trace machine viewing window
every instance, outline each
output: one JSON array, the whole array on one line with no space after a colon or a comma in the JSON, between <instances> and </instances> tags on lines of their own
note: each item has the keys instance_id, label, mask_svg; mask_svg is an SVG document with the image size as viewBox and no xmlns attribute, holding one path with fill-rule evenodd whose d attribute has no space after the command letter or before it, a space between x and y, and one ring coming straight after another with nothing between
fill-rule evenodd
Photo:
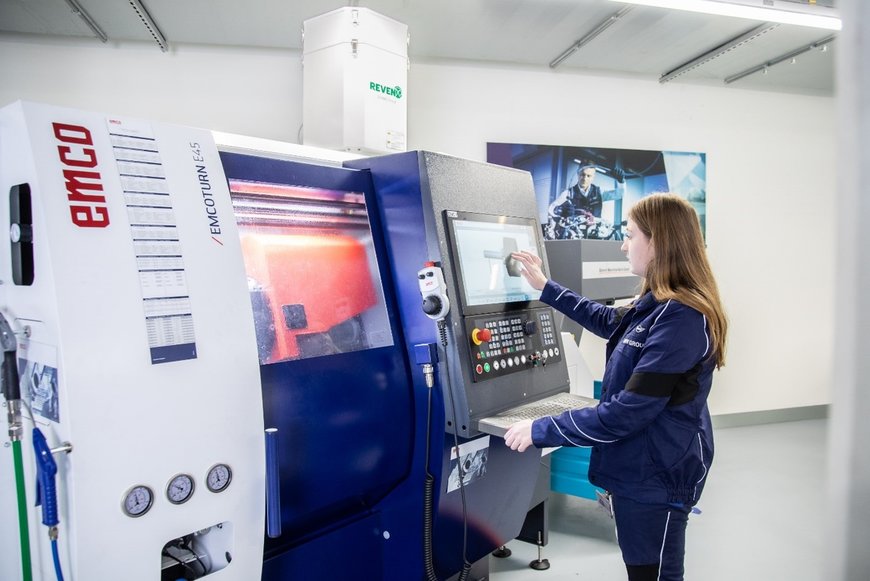
<instances>
[{"instance_id":1,"label":"machine viewing window","mask_svg":"<svg viewBox=\"0 0 870 581\"><path fill-rule=\"evenodd\" d=\"M393 341L364 197L362 193L230 179L230 189L236 221L238 225L253 309L261 364L334 354L392 345Z\"/></svg>"},{"instance_id":2,"label":"machine viewing window","mask_svg":"<svg viewBox=\"0 0 870 581\"><path fill-rule=\"evenodd\" d=\"M451 211L445 211L453 257L454 268L461 293L463 313L467 315L540 305L538 301L541 291L535 290L520 273L519 263L511 257L511 253L520 250L527 250L540 256L540 245L537 233L539 229L534 219Z\"/></svg>"}]
</instances>

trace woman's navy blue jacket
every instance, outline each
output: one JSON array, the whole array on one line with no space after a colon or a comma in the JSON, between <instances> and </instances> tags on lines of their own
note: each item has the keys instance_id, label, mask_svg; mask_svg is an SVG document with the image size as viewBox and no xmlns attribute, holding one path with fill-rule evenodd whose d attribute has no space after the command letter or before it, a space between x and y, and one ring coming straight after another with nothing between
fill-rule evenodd
<instances>
[{"instance_id":1,"label":"woman's navy blue jacket","mask_svg":"<svg viewBox=\"0 0 870 581\"><path fill-rule=\"evenodd\" d=\"M706 318L698 311L673 300L659 302L648 292L629 307L607 307L578 295L550 280L542 292L541 299L595 334L608 339L601 402L595 407L576 410L536 420L532 427L533 442L537 447L556 446L593 447L588 475L590 482L608 491L640 502L694 505L700 497L713 456L713 435L707 403L715 361L710 356L711 349Z\"/></svg>"}]
</instances>

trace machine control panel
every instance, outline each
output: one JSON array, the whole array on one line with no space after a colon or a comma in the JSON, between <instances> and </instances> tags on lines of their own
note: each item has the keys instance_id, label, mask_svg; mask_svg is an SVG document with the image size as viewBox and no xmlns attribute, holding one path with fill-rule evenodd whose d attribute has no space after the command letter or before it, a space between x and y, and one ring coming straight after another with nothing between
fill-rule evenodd
<instances>
[{"instance_id":1,"label":"machine control panel","mask_svg":"<svg viewBox=\"0 0 870 581\"><path fill-rule=\"evenodd\" d=\"M469 342L471 358L470 362L473 381L477 382L531 369L561 360L562 355L557 336L552 309L547 307L504 313L465 317L465 330Z\"/></svg>"}]
</instances>

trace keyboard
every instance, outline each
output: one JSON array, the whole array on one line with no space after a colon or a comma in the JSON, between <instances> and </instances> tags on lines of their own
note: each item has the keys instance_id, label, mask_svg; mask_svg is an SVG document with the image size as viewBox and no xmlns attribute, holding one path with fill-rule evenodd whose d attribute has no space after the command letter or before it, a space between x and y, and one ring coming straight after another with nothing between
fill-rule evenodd
<instances>
[{"instance_id":1,"label":"keyboard","mask_svg":"<svg viewBox=\"0 0 870 581\"><path fill-rule=\"evenodd\" d=\"M569 393L561 393L533 402L527 403L492 416L480 419L478 423L478 430L484 433L502 437L510 426L517 422L528 419L535 420L545 416L558 415L569 410L595 406L598 402L593 399Z\"/></svg>"}]
</instances>

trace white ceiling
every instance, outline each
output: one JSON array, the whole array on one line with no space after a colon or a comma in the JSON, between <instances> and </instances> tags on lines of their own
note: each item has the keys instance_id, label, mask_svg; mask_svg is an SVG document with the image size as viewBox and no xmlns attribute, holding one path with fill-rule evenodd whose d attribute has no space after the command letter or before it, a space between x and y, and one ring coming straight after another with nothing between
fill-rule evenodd
<instances>
[{"instance_id":1,"label":"white ceiling","mask_svg":"<svg viewBox=\"0 0 870 581\"><path fill-rule=\"evenodd\" d=\"M411 61L456 59L520 65L547 70L554 59L626 4L605 0L362 0L347 2L324 0L141 0L171 47L180 43L301 49L303 20L350 4L368 8L408 25L411 39L409 51ZM761 22L648 7L635 6L623 17L559 65L554 71L583 71L657 78L759 26ZM733 87L817 95L833 95L836 42L811 50L761 71L726 85L724 79L831 36L831 31L790 25L780 25L718 57L675 78L671 83L705 83ZM100 42L65 0L0 0L0 33L90 37ZM127 0L77 0L109 38L108 46L115 41L155 41ZM774 1L780 5L813 4L830 8L835 0L755 0L759 5Z\"/></svg>"}]
</instances>

